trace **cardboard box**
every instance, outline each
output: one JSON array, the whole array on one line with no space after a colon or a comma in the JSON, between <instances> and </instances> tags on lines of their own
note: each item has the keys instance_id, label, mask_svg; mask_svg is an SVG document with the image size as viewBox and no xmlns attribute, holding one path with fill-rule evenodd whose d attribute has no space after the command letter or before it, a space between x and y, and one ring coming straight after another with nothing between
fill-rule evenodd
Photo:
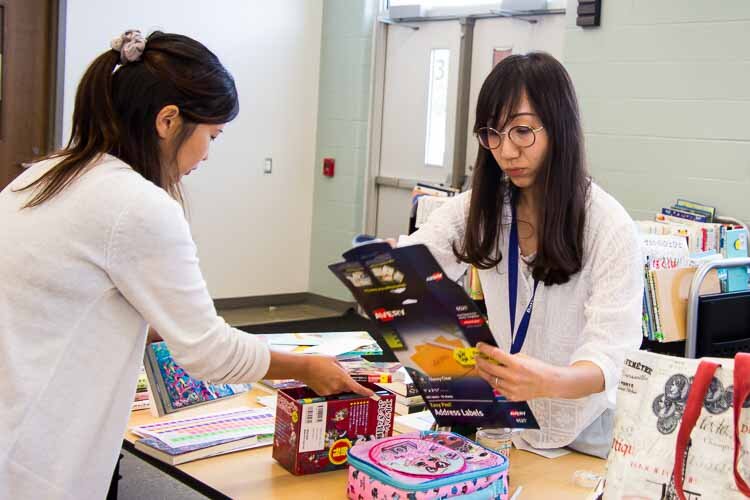
<instances>
[{"instance_id":1,"label":"cardboard box","mask_svg":"<svg viewBox=\"0 0 750 500\"><path fill-rule=\"evenodd\" d=\"M391 436L393 431L395 396L372 384L363 384L381 396L379 401L350 393L320 398L308 387L286 389L278 391L273 451L273 458L295 475L300 475L346 468L348 450L359 442Z\"/></svg>"}]
</instances>

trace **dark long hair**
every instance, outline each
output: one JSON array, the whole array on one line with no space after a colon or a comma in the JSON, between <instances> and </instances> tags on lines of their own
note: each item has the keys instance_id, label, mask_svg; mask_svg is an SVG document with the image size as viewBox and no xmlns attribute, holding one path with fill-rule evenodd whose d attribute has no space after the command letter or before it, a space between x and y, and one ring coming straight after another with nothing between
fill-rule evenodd
<instances>
[{"instance_id":1,"label":"dark long hair","mask_svg":"<svg viewBox=\"0 0 750 500\"><path fill-rule=\"evenodd\" d=\"M497 64L485 81L478 97L474 130L488 126L502 130L507 119L518 106L524 93L540 118L549 139L548 152L534 185L539 192L540 209L537 229L538 248L533 264L533 276L547 285L562 284L581 269L586 208L590 183L584 160L583 138L576 95L568 73L558 61L548 54L536 52L523 55L512 55ZM473 174L471 201L464 240L453 248L456 257L481 269L489 269L498 265L502 259L500 239L503 221L503 209L506 201L517 204L520 191L507 178L490 152L480 146Z\"/></svg>"},{"instance_id":2,"label":"dark long hair","mask_svg":"<svg viewBox=\"0 0 750 500\"><path fill-rule=\"evenodd\" d=\"M128 164L145 178L164 189L178 201L182 201L178 173L173 164L179 147L193 132L197 124L219 124L231 121L239 112L239 102L234 79L215 55L203 45L189 37L156 31L149 36L140 60L120 66L120 52L112 50L103 53L89 66L78 86L73 117L71 137L66 147L50 156L63 159L38 179L19 190L35 189L35 193L25 207L37 206L58 194L74 181L101 154L108 153ZM156 118L161 109L168 105L177 105L183 122L175 141L174 158L166 160L160 156L159 141L156 129Z\"/></svg>"}]
</instances>

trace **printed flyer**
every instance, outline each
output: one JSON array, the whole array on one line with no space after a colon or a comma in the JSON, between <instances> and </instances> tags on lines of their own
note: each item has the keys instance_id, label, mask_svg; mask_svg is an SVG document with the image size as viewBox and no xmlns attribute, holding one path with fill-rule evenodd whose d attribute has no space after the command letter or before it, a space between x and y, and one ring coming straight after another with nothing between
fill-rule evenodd
<instances>
[{"instance_id":1,"label":"printed flyer","mask_svg":"<svg viewBox=\"0 0 750 500\"><path fill-rule=\"evenodd\" d=\"M527 403L507 401L474 372L474 346L479 342L497 345L479 309L460 286L448 278L424 244L392 249L388 243L374 242L355 247L344 254L345 261L330 265L330 269L346 286L371 318L377 322L385 339L416 384L439 426L462 425L538 429L538 424Z\"/></svg>"}]
</instances>

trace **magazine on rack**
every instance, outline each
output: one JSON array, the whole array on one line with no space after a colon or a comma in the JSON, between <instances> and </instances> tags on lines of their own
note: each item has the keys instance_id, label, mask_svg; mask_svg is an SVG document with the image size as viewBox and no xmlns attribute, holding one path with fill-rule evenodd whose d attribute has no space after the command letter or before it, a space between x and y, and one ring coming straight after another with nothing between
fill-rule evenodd
<instances>
[{"instance_id":1,"label":"magazine on rack","mask_svg":"<svg viewBox=\"0 0 750 500\"><path fill-rule=\"evenodd\" d=\"M343 255L345 261L330 265L330 269L347 287L369 316L377 322L385 339L414 381L439 425L497 426L514 428L537 429L538 424L527 403L507 401L474 372L475 345L479 342L496 345L491 332L479 309L462 288L447 277L433 256L423 244L392 249L388 243L372 242L355 247Z\"/></svg>"}]
</instances>

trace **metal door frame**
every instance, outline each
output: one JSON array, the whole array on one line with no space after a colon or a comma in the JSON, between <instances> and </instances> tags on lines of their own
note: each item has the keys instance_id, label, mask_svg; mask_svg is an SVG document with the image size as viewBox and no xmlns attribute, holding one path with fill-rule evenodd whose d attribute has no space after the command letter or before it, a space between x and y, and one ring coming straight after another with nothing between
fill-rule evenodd
<instances>
[{"instance_id":1,"label":"metal door frame","mask_svg":"<svg viewBox=\"0 0 750 500\"><path fill-rule=\"evenodd\" d=\"M551 10L520 12L496 11L485 14L465 16L437 16L394 20L383 16L378 17L373 32L373 47L371 63L372 71L372 80L369 110L368 162L365 168L363 227L367 234L375 234L377 226L378 202L379 188L384 186L411 190L419 180L389 177L379 176L381 156L383 117L385 93L387 41L389 29L419 29L419 27L408 23L457 21L461 24L456 111L453 142L454 146L449 183L451 187L460 188L465 180L467 136L470 94L470 85L474 27L476 20L503 17L513 17L523 22L536 23L532 16L565 14L565 9L549 9ZM385 13L385 0L380 13Z\"/></svg>"}]
</instances>

